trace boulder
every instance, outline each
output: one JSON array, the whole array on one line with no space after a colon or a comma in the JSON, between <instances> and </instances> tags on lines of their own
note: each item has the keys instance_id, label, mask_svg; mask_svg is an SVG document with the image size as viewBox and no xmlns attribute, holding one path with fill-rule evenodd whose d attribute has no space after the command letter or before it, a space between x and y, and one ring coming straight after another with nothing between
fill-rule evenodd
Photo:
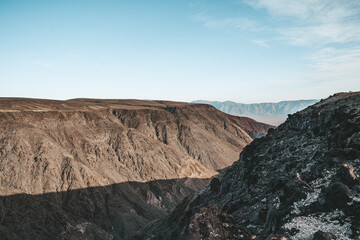
<instances>
[{"instance_id":1,"label":"boulder","mask_svg":"<svg viewBox=\"0 0 360 240\"><path fill-rule=\"evenodd\" d=\"M347 203L351 201L351 193L348 187L344 184L340 182L337 182L332 184L328 187L324 189L325 203L327 208L332 209L337 209L335 208L341 209L345 208Z\"/></svg>"},{"instance_id":2,"label":"boulder","mask_svg":"<svg viewBox=\"0 0 360 240\"><path fill-rule=\"evenodd\" d=\"M327 232L325 232L320 230L316 232L313 237L314 240L335 240L337 239L335 235L331 233Z\"/></svg>"},{"instance_id":3,"label":"boulder","mask_svg":"<svg viewBox=\"0 0 360 240\"><path fill-rule=\"evenodd\" d=\"M355 174L354 173L354 169L351 165L345 164L343 164L339 169L337 173L338 178L339 176L340 181L347 185L349 187L351 187L358 183L358 180Z\"/></svg>"},{"instance_id":4,"label":"boulder","mask_svg":"<svg viewBox=\"0 0 360 240\"><path fill-rule=\"evenodd\" d=\"M265 239L267 240L287 240L289 239L285 237L285 236L277 234L272 234Z\"/></svg>"}]
</instances>

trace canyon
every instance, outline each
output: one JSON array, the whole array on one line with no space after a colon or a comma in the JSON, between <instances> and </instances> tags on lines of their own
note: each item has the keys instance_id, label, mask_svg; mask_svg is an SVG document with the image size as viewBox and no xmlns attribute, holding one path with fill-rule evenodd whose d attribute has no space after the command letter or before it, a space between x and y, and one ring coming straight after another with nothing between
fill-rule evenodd
<instances>
[{"instance_id":1,"label":"canyon","mask_svg":"<svg viewBox=\"0 0 360 240\"><path fill-rule=\"evenodd\" d=\"M149 223L166 216L185 198L206 186L211 178L232 164L237 158L244 147L258 137L265 135L272 126L258 122L248 118L229 115L217 110L210 105L163 101L77 99L64 101L14 98L0 98L0 235L6 239L127 239Z\"/></svg>"}]
</instances>

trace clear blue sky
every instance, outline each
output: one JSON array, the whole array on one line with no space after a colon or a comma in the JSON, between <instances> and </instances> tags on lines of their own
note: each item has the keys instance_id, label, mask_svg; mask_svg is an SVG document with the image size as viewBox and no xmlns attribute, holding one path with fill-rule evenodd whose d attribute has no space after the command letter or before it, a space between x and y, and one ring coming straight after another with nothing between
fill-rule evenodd
<instances>
[{"instance_id":1,"label":"clear blue sky","mask_svg":"<svg viewBox=\"0 0 360 240\"><path fill-rule=\"evenodd\" d=\"M36 1L0 0L0 97L29 97L59 99L67 99L76 97L162 99L189 101L198 99L245 102L277 101L291 99L323 98L338 91L355 91L360 89L360 0L310 0L306 1L290 0L222 0L140 1L102 0L94 1L88 0Z\"/></svg>"}]
</instances>

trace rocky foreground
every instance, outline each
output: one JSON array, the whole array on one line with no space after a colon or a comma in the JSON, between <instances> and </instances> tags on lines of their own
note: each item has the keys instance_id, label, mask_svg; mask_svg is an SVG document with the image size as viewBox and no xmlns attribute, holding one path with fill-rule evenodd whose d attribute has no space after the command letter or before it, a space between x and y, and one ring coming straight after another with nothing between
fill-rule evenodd
<instances>
[{"instance_id":1,"label":"rocky foreground","mask_svg":"<svg viewBox=\"0 0 360 240\"><path fill-rule=\"evenodd\" d=\"M265 136L252 142L241 154L239 161L235 162L220 178L214 178L209 186L194 196L189 196L165 219L156 222L139 232L138 239L300 239L360 239L360 183L358 177L360 169L360 92L337 94L289 117L286 122Z\"/></svg>"},{"instance_id":2,"label":"rocky foreground","mask_svg":"<svg viewBox=\"0 0 360 240\"><path fill-rule=\"evenodd\" d=\"M231 165L238 157L241 150L256 137L264 135L271 126L250 119L227 115L208 105L158 101L76 99L67 101L4 98L0 100L0 239L126 239L150 222L165 216L185 197L203 188L218 171Z\"/></svg>"}]
</instances>

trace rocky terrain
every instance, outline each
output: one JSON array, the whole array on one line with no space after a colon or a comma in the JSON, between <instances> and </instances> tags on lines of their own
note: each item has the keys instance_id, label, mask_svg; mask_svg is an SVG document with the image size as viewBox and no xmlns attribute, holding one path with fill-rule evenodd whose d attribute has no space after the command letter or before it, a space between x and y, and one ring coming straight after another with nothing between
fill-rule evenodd
<instances>
[{"instance_id":1,"label":"rocky terrain","mask_svg":"<svg viewBox=\"0 0 360 240\"><path fill-rule=\"evenodd\" d=\"M238 116L244 116L252 118L258 121L268 123L277 126L284 122L285 122L288 114L292 114L318 102L320 100L315 100L310 100L283 101L275 103L260 103L248 104L238 103L230 101L221 102L215 101L206 101L202 100L194 101L194 103L202 103L209 104L222 111L226 113Z\"/></svg>"},{"instance_id":2,"label":"rocky terrain","mask_svg":"<svg viewBox=\"0 0 360 240\"><path fill-rule=\"evenodd\" d=\"M208 105L158 101L78 99L64 101L12 98L1 98L0 104L0 239L126 239L150 222L166 215L185 197L204 187L214 175L234 162L243 148L255 138L264 135L271 126L257 122L248 118L237 117L225 114Z\"/></svg>"},{"instance_id":3,"label":"rocky terrain","mask_svg":"<svg viewBox=\"0 0 360 240\"><path fill-rule=\"evenodd\" d=\"M360 169L360 92L337 94L289 117L286 122L263 137L254 141L243 150L239 159L218 178L214 178L208 186L195 195L187 197L169 216L146 227L138 235L138 239L292 239L296 240L305 239L323 240L330 239L360 239L360 182L358 177Z\"/></svg>"}]
</instances>

